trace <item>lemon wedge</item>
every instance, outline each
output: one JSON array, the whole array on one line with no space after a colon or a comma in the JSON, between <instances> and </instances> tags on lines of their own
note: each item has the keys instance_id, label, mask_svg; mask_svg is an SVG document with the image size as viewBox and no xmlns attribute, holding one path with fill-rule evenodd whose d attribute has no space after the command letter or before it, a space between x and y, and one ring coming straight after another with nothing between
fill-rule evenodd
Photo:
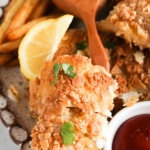
<instances>
[{"instance_id":1,"label":"lemon wedge","mask_svg":"<svg viewBox=\"0 0 150 150\"><path fill-rule=\"evenodd\" d=\"M57 18L53 19L49 19L41 22L32 27L23 39L19 47L19 53L18 51L20 65L21 71L25 77L31 80L35 79L35 77L39 77L41 71L44 66L46 60L52 60L56 51L57 51L59 44L67 30L73 19L73 16L68 14L67 14Z\"/></svg>"}]
</instances>

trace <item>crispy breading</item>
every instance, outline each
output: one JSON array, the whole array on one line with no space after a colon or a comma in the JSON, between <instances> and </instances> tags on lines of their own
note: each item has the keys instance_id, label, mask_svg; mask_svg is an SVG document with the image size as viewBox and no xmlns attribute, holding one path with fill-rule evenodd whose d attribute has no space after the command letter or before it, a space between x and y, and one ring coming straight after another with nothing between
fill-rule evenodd
<instances>
[{"instance_id":1,"label":"crispy breading","mask_svg":"<svg viewBox=\"0 0 150 150\"><path fill-rule=\"evenodd\" d=\"M150 48L150 18L149 20L150 14L150 0L124 0L120 2L119 2L110 13L108 17L104 20L100 21L97 25L99 30L113 32L118 36L122 37L129 43L133 43L141 48L141 49L146 48Z\"/></svg>"},{"instance_id":2,"label":"crispy breading","mask_svg":"<svg viewBox=\"0 0 150 150\"><path fill-rule=\"evenodd\" d=\"M58 57L52 62L50 61L46 62L45 66L41 73L41 78L34 81L34 87L35 91L31 90L31 98L30 106L31 110L35 111L39 116L38 121L31 134L32 138L31 145L33 150L37 149L40 150L56 150L58 149L65 150L69 149L74 150L95 150L99 149L101 145L99 145L100 142L106 140L107 128L107 118L111 116L111 112L110 112L113 108L113 99L115 96L115 91L117 88L117 84L108 72L106 72L104 68L100 66L92 66L91 61L88 57L77 55L64 55L59 57ZM54 80L53 65L57 63L61 64L63 63L67 63L73 66L76 73L76 78L72 79L61 70L59 74L59 79L54 87L50 85ZM73 144L69 146L64 145L60 133L60 129L63 124L68 121L70 121L74 124L75 136L75 140Z\"/></svg>"},{"instance_id":3,"label":"crispy breading","mask_svg":"<svg viewBox=\"0 0 150 150\"><path fill-rule=\"evenodd\" d=\"M150 67L150 58L149 60L150 55L150 51L147 51L147 49L145 49L142 51L137 47L133 46L132 49L128 44L124 43L119 43L121 44L117 45L116 46L112 51L111 58L111 62L112 66L111 69L111 73L114 77L115 76L119 86L119 93L126 93L130 91L136 91L140 93L147 93L149 90L150 92L150 78L149 74L150 74L148 71ZM142 57L143 57L142 63L140 63L137 59L135 54L139 53L138 52L142 53Z\"/></svg>"},{"instance_id":4,"label":"crispy breading","mask_svg":"<svg viewBox=\"0 0 150 150\"><path fill-rule=\"evenodd\" d=\"M61 42L58 47L58 49L54 56L54 60L55 59L59 56L66 54L71 55L72 53L73 55L76 49L76 44L82 42L86 42L84 43L88 44L88 39L87 32L83 29L71 29L67 31L65 35L61 41Z\"/></svg>"},{"instance_id":5,"label":"crispy breading","mask_svg":"<svg viewBox=\"0 0 150 150\"><path fill-rule=\"evenodd\" d=\"M150 51L149 51L146 49L145 48L142 52L139 47L135 46L130 47L124 40L119 41L121 42L116 42L114 47L110 50L110 55L111 71L110 71L112 75L117 81L118 84L118 88L117 93L118 91L118 96L121 94L128 93L129 96L130 94L130 92L134 92L136 91L139 95L139 101L146 101L150 99L150 74L149 70L150 66ZM123 103L122 98L121 100L120 97L114 99L115 106L113 112L117 112L121 109L122 109L124 104ZM137 102L131 97L130 96L130 101L132 104ZM140 56L137 56L137 54L140 54ZM139 58L136 57L140 57L140 61Z\"/></svg>"}]
</instances>

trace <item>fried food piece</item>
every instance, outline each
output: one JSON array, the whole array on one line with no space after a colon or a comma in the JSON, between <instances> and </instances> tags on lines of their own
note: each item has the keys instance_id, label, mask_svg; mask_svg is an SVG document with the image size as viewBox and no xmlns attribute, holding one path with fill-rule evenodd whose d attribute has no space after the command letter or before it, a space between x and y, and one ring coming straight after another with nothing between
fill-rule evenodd
<instances>
[{"instance_id":1,"label":"fried food piece","mask_svg":"<svg viewBox=\"0 0 150 150\"><path fill-rule=\"evenodd\" d=\"M67 31L60 43L58 47L58 49L55 54L54 56L54 60L55 59L59 56L67 54L70 55L75 54L76 49L77 51L77 46L75 46L79 43L84 43L88 45L88 39L87 32L83 29L71 29Z\"/></svg>"},{"instance_id":2,"label":"fried food piece","mask_svg":"<svg viewBox=\"0 0 150 150\"><path fill-rule=\"evenodd\" d=\"M38 18L28 22L21 26L17 28L11 32L7 35L7 39L10 40L10 41L19 39L24 37L27 32L36 24L47 19L58 17L58 14L57 16L55 15L48 15L50 16L46 16Z\"/></svg>"},{"instance_id":3,"label":"fried food piece","mask_svg":"<svg viewBox=\"0 0 150 150\"><path fill-rule=\"evenodd\" d=\"M39 149L40 150L54 150L58 149L67 150L69 149L74 150L97 150L103 147L101 144L106 139L107 129L107 120L108 116L112 116L110 111L113 109L113 98L115 97L115 93L114 93L117 88L117 84L110 75L103 67L99 66L92 66L91 61L88 57L77 55L64 55L59 57L58 57L52 62L50 61L46 62L44 69L42 70L40 79L37 78L34 83L31 84L31 88L30 95L31 93L30 107L31 111L35 111L39 115L37 124L32 131L31 138L32 136L31 146L33 150ZM75 140L72 145L64 145L62 137L60 132L62 125L67 122L71 122L74 124ZM50 85L55 79L53 67L56 63L61 64L65 63L69 64L74 67L74 72L76 73L76 77L72 79L69 75L64 74L63 70L60 70L58 77L59 78L56 84L52 86Z\"/></svg>"},{"instance_id":4,"label":"fried food piece","mask_svg":"<svg viewBox=\"0 0 150 150\"><path fill-rule=\"evenodd\" d=\"M113 110L113 114L117 113L121 108L122 110L125 101L120 98L123 93L123 95L127 93L128 93L128 99L129 97L132 104L135 103L135 99L132 99L132 92L138 92L137 97L139 97L139 101L146 101L150 99L150 51L146 50L145 48L142 52L139 47L133 45L131 48L129 44L128 44L122 39L118 37L117 39L117 36L115 41L115 36L114 39L114 43L115 43L114 47L109 49L111 69L110 72L112 74L113 78L115 78L118 84L118 91L117 89L118 95L119 96L114 99L115 106Z\"/></svg>"},{"instance_id":5,"label":"fried food piece","mask_svg":"<svg viewBox=\"0 0 150 150\"><path fill-rule=\"evenodd\" d=\"M52 2L48 0L43 0L45 1L39 1L41 2L37 4L36 8L34 8L34 9L30 16L28 20L29 21L42 17L44 14L45 16L45 13L48 7L50 8L50 6Z\"/></svg>"},{"instance_id":6,"label":"fried food piece","mask_svg":"<svg viewBox=\"0 0 150 150\"><path fill-rule=\"evenodd\" d=\"M39 0L33 0L35 1L30 0L26 0L22 6L17 12L14 17L8 29L6 34L10 33L11 32L15 29L19 27L25 23L26 23L27 20L32 12L32 11L36 6L39 2Z\"/></svg>"},{"instance_id":7,"label":"fried food piece","mask_svg":"<svg viewBox=\"0 0 150 150\"><path fill-rule=\"evenodd\" d=\"M19 47L19 43L20 44L22 39L19 39L5 43L1 45L0 46L0 52L3 53L8 53L15 50Z\"/></svg>"},{"instance_id":8,"label":"fried food piece","mask_svg":"<svg viewBox=\"0 0 150 150\"><path fill-rule=\"evenodd\" d=\"M142 51L137 47L133 46L131 49L128 44L124 43L120 43L122 44L116 45L112 51L111 58L111 65L112 63L111 70L111 74L117 78L119 89L119 93L126 93L130 91L137 91L138 93L142 93L144 96L144 93L148 93L150 90L150 58L150 51L147 51L147 49L145 49ZM140 54L139 56L136 54Z\"/></svg>"},{"instance_id":9,"label":"fried food piece","mask_svg":"<svg viewBox=\"0 0 150 150\"><path fill-rule=\"evenodd\" d=\"M4 41L6 36L6 33L9 27L12 22L13 19L19 8L23 5L24 1L25 0L19 0L15 1L17 0L12 0L10 4L9 4L7 9L6 7L6 14L5 12L4 17L2 25L0 27L0 43L1 45ZM18 23L18 20L17 21Z\"/></svg>"},{"instance_id":10,"label":"fried food piece","mask_svg":"<svg viewBox=\"0 0 150 150\"><path fill-rule=\"evenodd\" d=\"M113 32L118 36L122 37L129 43L133 43L141 48L141 49L146 48L150 48L150 18L149 20L150 14L150 8L149 10L150 5L150 1L148 0L125 0L120 2L119 2L110 13L108 17L104 20L100 21L97 26L99 30Z\"/></svg>"}]
</instances>

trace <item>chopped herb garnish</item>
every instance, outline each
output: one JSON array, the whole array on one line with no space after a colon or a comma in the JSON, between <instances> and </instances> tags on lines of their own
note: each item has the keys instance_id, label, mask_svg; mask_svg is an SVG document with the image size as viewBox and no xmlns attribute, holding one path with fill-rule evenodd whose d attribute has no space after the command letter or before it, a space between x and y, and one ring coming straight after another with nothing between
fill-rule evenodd
<instances>
[{"instance_id":1,"label":"chopped herb garnish","mask_svg":"<svg viewBox=\"0 0 150 150\"><path fill-rule=\"evenodd\" d=\"M72 79L76 77L76 73L74 72L72 71L74 71L74 67L67 63L58 64L58 63L53 66L53 67L55 79L50 85L55 85L57 82L59 78L58 79L58 74L59 74L61 67L63 69L64 73L72 78Z\"/></svg>"},{"instance_id":2,"label":"chopped herb garnish","mask_svg":"<svg viewBox=\"0 0 150 150\"><path fill-rule=\"evenodd\" d=\"M59 79L58 76L59 70L60 72L61 65L57 63L57 65L56 63L53 67L55 79L51 84L51 85L55 85L58 79Z\"/></svg>"},{"instance_id":3,"label":"chopped herb garnish","mask_svg":"<svg viewBox=\"0 0 150 150\"><path fill-rule=\"evenodd\" d=\"M76 51L75 49L74 53L77 53L78 50L85 50L87 48L87 44L84 42L78 42L80 43L76 43Z\"/></svg>"},{"instance_id":4,"label":"chopped herb garnish","mask_svg":"<svg viewBox=\"0 0 150 150\"><path fill-rule=\"evenodd\" d=\"M114 75L112 75L112 78L115 79L117 77Z\"/></svg>"},{"instance_id":5,"label":"chopped herb garnish","mask_svg":"<svg viewBox=\"0 0 150 150\"><path fill-rule=\"evenodd\" d=\"M76 74L74 71L73 73L74 67L69 64L65 63L63 63L62 66L64 73L68 75L72 78L73 78L77 75Z\"/></svg>"},{"instance_id":6,"label":"chopped herb garnish","mask_svg":"<svg viewBox=\"0 0 150 150\"><path fill-rule=\"evenodd\" d=\"M67 122L63 124L61 128L61 135L63 139L63 143L66 145L70 145L73 144L74 140L75 140L74 125L72 122Z\"/></svg>"},{"instance_id":7,"label":"chopped herb garnish","mask_svg":"<svg viewBox=\"0 0 150 150\"><path fill-rule=\"evenodd\" d=\"M105 48L106 48L110 49L115 47L116 43L112 41L112 42L107 43L105 46Z\"/></svg>"}]
</instances>

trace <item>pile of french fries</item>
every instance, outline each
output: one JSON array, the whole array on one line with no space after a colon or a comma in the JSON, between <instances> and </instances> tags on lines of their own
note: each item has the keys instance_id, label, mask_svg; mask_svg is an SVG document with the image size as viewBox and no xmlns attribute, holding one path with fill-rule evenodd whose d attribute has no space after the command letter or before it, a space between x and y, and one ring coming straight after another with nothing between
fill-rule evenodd
<instances>
[{"instance_id":1,"label":"pile of french fries","mask_svg":"<svg viewBox=\"0 0 150 150\"><path fill-rule=\"evenodd\" d=\"M0 66L2 65L13 66L18 64L19 62L17 56L17 51L22 39L32 26L33 26L41 21L51 18L57 17L61 15L61 12L58 10L57 12L56 10L52 4L50 0L11 0L9 4L5 9L1 24L0 25Z\"/></svg>"}]
</instances>

